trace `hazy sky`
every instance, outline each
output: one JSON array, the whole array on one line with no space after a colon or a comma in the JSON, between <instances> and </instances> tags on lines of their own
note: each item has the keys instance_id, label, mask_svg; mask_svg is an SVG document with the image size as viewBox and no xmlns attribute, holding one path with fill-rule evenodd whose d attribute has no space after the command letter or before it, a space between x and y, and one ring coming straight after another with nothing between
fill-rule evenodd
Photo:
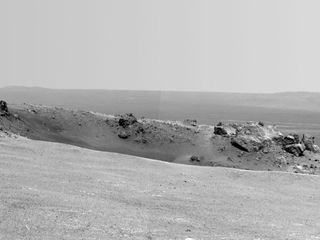
<instances>
[{"instance_id":1,"label":"hazy sky","mask_svg":"<svg viewBox=\"0 0 320 240\"><path fill-rule=\"evenodd\" d=\"M247 92L309 91L320 91L320 13L320 0L165 0L15 0L0 0L0 86L15 85L38 86L57 88L134 89L218 91Z\"/></svg>"}]
</instances>

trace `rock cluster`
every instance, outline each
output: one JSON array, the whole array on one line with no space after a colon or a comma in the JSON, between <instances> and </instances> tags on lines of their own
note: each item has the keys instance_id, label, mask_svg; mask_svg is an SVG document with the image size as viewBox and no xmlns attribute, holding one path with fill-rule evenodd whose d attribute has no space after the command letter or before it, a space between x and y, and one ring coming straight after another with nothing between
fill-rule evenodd
<instances>
[{"instance_id":1,"label":"rock cluster","mask_svg":"<svg viewBox=\"0 0 320 240\"><path fill-rule=\"evenodd\" d=\"M145 130L143 126L132 113L126 113L128 114L120 115L117 121L118 129L118 137L122 139L126 139L130 137L131 136L136 136L135 141L138 142L143 143L147 143L147 141L143 136L143 132L144 134Z\"/></svg>"},{"instance_id":2,"label":"rock cluster","mask_svg":"<svg viewBox=\"0 0 320 240\"><path fill-rule=\"evenodd\" d=\"M132 113L128 113L124 115L122 115L120 116L118 122L119 126L124 127L122 128L127 128L127 127L136 123L137 123L137 119Z\"/></svg>"},{"instance_id":3,"label":"rock cluster","mask_svg":"<svg viewBox=\"0 0 320 240\"><path fill-rule=\"evenodd\" d=\"M249 152L257 152L269 146L274 138L277 138L281 136L281 133L274 128L276 127L270 126L266 126L260 122L258 123L253 122L249 122L244 124L225 124L219 123L214 129L214 134L224 136L231 137L230 141L232 145L242 151Z\"/></svg>"},{"instance_id":4,"label":"rock cluster","mask_svg":"<svg viewBox=\"0 0 320 240\"><path fill-rule=\"evenodd\" d=\"M306 150L311 152L316 153L320 152L320 150L319 146L315 144L315 140L313 136L302 134L304 135L300 138L299 134L290 134L286 136L279 142L281 143L284 150L296 156L303 156Z\"/></svg>"},{"instance_id":5,"label":"rock cluster","mask_svg":"<svg viewBox=\"0 0 320 240\"><path fill-rule=\"evenodd\" d=\"M303 156L306 150L316 153L320 152L320 148L315 143L314 137L307 135L303 135L301 139L298 134L291 134L284 136L273 126L267 126L261 122L256 123L254 122L250 122L243 124L227 124L219 123L214 129L214 134L219 135L226 137L231 137L230 144L242 151L247 152L257 152L262 151L266 153L271 151L267 150L273 146L279 146L285 151L297 157Z\"/></svg>"}]
</instances>

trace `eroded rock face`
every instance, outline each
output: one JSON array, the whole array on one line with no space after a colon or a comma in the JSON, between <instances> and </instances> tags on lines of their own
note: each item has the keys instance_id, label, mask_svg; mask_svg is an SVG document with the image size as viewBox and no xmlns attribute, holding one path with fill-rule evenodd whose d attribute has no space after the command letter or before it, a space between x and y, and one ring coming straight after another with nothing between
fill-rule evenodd
<instances>
[{"instance_id":1,"label":"eroded rock face","mask_svg":"<svg viewBox=\"0 0 320 240\"><path fill-rule=\"evenodd\" d=\"M0 115L2 116L9 115L9 111L7 105L7 103L5 101L1 100L0 103Z\"/></svg>"}]
</instances>

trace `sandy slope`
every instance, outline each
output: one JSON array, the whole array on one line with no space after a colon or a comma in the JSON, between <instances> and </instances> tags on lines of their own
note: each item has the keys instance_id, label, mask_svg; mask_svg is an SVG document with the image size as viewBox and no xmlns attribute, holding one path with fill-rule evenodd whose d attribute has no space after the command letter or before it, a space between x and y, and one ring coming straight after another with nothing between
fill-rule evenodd
<instances>
[{"instance_id":1,"label":"sandy slope","mask_svg":"<svg viewBox=\"0 0 320 240\"><path fill-rule=\"evenodd\" d=\"M258 172L219 168L209 168L167 163L119 154L93 151L67 145L22 139L0 138L0 240L22 239L188 239L290 239L320 239L320 216L319 212L320 196L320 177L276 172Z\"/></svg>"}]
</instances>

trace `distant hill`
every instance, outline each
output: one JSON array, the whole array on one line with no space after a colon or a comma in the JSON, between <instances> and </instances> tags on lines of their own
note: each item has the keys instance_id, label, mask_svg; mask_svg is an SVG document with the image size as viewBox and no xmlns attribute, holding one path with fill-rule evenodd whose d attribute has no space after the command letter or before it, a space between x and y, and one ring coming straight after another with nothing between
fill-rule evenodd
<instances>
[{"instance_id":1,"label":"distant hill","mask_svg":"<svg viewBox=\"0 0 320 240\"><path fill-rule=\"evenodd\" d=\"M273 123L307 123L316 124L320 122L320 93L297 92L289 93L263 94L193 92L174 92L152 91L97 90L58 90L34 87L8 87L4 88L0 88L0 98L5 100L10 103L27 103L47 105L67 108L87 110L111 114L117 114L127 112L133 112L139 116L144 116L159 119L163 119L182 120L186 118L195 118L201 123L205 123L209 124L216 121L225 120L241 120L245 121L250 120L256 121L261 120Z\"/></svg>"}]
</instances>

